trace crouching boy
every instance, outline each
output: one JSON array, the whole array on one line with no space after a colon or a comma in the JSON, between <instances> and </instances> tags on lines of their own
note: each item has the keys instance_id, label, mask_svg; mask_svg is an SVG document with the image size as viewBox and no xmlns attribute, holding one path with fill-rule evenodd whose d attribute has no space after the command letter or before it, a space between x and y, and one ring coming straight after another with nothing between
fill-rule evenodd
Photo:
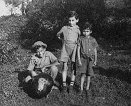
<instances>
[{"instance_id":1,"label":"crouching boy","mask_svg":"<svg viewBox=\"0 0 131 106\"><path fill-rule=\"evenodd\" d=\"M29 73L29 75L25 78L25 82L28 82L31 78L32 80L32 77L37 75L42 72L44 73L45 72L50 73L50 74L52 77L55 83L55 79L56 77L58 72L58 68L55 66L59 64L58 60L57 59L51 52L47 51L46 52L47 45L44 43L40 41L36 41L38 42L35 42L33 46L32 46L36 52L36 53L33 54L30 61L29 65L27 69Z\"/></svg>"}]
</instances>

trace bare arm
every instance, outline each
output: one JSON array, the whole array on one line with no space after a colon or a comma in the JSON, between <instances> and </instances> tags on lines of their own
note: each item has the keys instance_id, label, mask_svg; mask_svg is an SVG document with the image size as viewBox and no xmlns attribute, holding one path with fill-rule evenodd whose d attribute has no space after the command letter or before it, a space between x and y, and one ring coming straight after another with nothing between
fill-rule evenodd
<instances>
[{"instance_id":1,"label":"bare arm","mask_svg":"<svg viewBox=\"0 0 131 106\"><path fill-rule=\"evenodd\" d=\"M78 46L77 50L78 60L78 64L81 66L82 65L80 57L80 46Z\"/></svg>"},{"instance_id":2,"label":"bare arm","mask_svg":"<svg viewBox=\"0 0 131 106\"><path fill-rule=\"evenodd\" d=\"M95 54L94 65L96 65L97 59L97 49L95 48L94 50Z\"/></svg>"},{"instance_id":3,"label":"bare arm","mask_svg":"<svg viewBox=\"0 0 131 106\"><path fill-rule=\"evenodd\" d=\"M27 69L31 74L32 76L36 76L37 75L35 71L33 71L35 66L35 59L31 59Z\"/></svg>"},{"instance_id":4,"label":"bare arm","mask_svg":"<svg viewBox=\"0 0 131 106\"><path fill-rule=\"evenodd\" d=\"M44 69L44 67L47 68L61 64L57 61L59 60L57 60L52 63L43 67Z\"/></svg>"},{"instance_id":5,"label":"bare arm","mask_svg":"<svg viewBox=\"0 0 131 106\"><path fill-rule=\"evenodd\" d=\"M60 39L61 39L61 35L63 32L63 27L57 34L56 36Z\"/></svg>"}]
</instances>

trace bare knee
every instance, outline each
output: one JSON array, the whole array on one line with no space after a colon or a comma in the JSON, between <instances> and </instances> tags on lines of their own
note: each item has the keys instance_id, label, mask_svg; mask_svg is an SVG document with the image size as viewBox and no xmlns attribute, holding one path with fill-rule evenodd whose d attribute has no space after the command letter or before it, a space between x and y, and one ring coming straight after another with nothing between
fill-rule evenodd
<instances>
[{"instance_id":1,"label":"bare knee","mask_svg":"<svg viewBox=\"0 0 131 106\"><path fill-rule=\"evenodd\" d=\"M67 71L68 69L67 63L63 63L63 71Z\"/></svg>"},{"instance_id":2,"label":"bare knee","mask_svg":"<svg viewBox=\"0 0 131 106\"><path fill-rule=\"evenodd\" d=\"M58 68L56 66L52 66L51 69L52 72L54 73L58 73Z\"/></svg>"},{"instance_id":3,"label":"bare knee","mask_svg":"<svg viewBox=\"0 0 131 106\"><path fill-rule=\"evenodd\" d=\"M81 78L85 78L86 76L86 74L82 73L81 76Z\"/></svg>"}]
</instances>

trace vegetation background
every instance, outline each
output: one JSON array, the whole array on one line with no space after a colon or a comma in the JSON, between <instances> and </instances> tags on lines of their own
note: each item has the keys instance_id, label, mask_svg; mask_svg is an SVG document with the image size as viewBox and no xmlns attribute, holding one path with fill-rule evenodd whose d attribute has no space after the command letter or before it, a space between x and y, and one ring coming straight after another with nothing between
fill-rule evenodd
<instances>
[{"instance_id":1,"label":"vegetation background","mask_svg":"<svg viewBox=\"0 0 131 106\"><path fill-rule=\"evenodd\" d=\"M2 16L0 19L0 67L1 65L0 74L0 106L62 106L60 105L69 106L130 106L131 104L131 39L130 35L131 31L131 0L33 0L29 3L28 0L5 0L7 4L11 4L16 8L19 4L23 4L23 8L21 8L22 15L18 16L11 11L13 15L7 16ZM31 46L35 41L40 40L48 44L48 50L53 52L59 58L62 42L56 37L56 33L60 30L60 28L67 23L66 16L69 10L75 10L79 15L80 20L78 24L81 27L87 20L93 24L93 35L97 40L99 45L98 54L98 65L94 69L96 76L92 78L91 93L91 101L87 103L87 99L84 97L79 97L78 95L70 96L66 98L62 98L60 93L57 91L51 92L48 99L42 98L44 99L36 100L31 98L21 89L20 84L20 79L22 71L26 70L30 57L31 53ZM26 1L28 4L25 9L24 4ZM79 84L79 79L75 82Z\"/></svg>"}]
</instances>

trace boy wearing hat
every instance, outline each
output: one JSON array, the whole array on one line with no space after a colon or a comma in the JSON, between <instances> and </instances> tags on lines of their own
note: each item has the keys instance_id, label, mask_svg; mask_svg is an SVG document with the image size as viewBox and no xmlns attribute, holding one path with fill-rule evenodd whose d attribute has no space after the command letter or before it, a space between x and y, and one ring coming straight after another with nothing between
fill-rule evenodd
<instances>
[{"instance_id":1,"label":"boy wearing hat","mask_svg":"<svg viewBox=\"0 0 131 106\"><path fill-rule=\"evenodd\" d=\"M36 41L38 42L35 42L33 46L32 45L33 49L37 52L33 54L31 58L30 62L27 69L29 71L30 75L25 78L25 82L28 82L31 78L32 77L37 75L41 72L45 73L44 72L50 73L54 81L55 81L56 75L57 77L58 70L59 69L55 66L59 64L57 59L51 52L47 51L46 52L47 45L44 43L40 41Z\"/></svg>"}]
</instances>

